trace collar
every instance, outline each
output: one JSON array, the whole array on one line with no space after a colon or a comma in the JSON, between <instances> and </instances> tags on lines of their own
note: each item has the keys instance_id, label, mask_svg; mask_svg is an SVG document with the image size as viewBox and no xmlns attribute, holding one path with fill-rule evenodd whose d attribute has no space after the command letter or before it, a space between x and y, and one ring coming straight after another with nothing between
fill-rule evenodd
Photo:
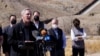
<instances>
[{"instance_id":1,"label":"collar","mask_svg":"<svg viewBox=\"0 0 100 56\"><path fill-rule=\"evenodd\" d=\"M34 21L34 24L39 24L40 21Z\"/></svg>"},{"instance_id":2,"label":"collar","mask_svg":"<svg viewBox=\"0 0 100 56\"><path fill-rule=\"evenodd\" d=\"M9 26L12 27L16 24L12 25L14 24L10 24Z\"/></svg>"}]
</instances>

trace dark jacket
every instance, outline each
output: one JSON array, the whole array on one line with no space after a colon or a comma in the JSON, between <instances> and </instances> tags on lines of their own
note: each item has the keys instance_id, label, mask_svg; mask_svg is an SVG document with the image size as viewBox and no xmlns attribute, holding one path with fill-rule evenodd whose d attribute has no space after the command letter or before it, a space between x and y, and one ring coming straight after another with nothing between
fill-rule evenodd
<instances>
[{"instance_id":1,"label":"dark jacket","mask_svg":"<svg viewBox=\"0 0 100 56\"><path fill-rule=\"evenodd\" d=\"M37 38L37 36L40 36L40 30L43 29L44 29L44 22L40 21L39 20L38 29L35 25L35 23L33 23L34 28L37 29L32 33L34 33L34 37Z\"/></svg>"},{"instance_id":2,"label":"dark jacket","mask_svg":"<svg viewBox=\"0 0 100 56\"><path fill-rule=\"evenodd\" d=\"M12 27L9 25L3 29L3 34L4 38L3 43L3 52L6 53L6 52L10 53L10 45L8 44L8 40L12 37L13 33L13 27Z\"/></svg>"},{"instance_id":3,"label":"dark jacket","mask_svg":"<svg viewBox=\"0 0 100 56\"><path fill-rule=\"evenodd\" d=\"M62 30L59 28L56 29L56 30L58 34L58 40L56 34L57 33L55 33L53 28L51 28L50 30L49 28L49 33L53 38L55 40L53 40L56 44L56 48L58 49L62 49L63 45L63 39L62 34L63 36Z\"/></svg>"},{"instance_id":4,"label":"dark jacket","mask_svg":"<svg viewBox=\"0 0 100 56\"><path fill-rule=\"evenodd\" d=\"M36 27L34 23L33 24L35 28L36 29L39 31L39 30L44 28L44 22L40 21L39 22L39 28L37 29Z\"/></svg>"},{"instance_id":5,"label":"dark jacket","mask_svg":"<svg viewBox=\"0 0 100 56\"><path fill-rule=\"evenodd\" d=\"M16 51L18 54L18 56L24 56L22 55L26 56L27 55L26 51L27 52L26 50L22 50L20 46L21 45L25 44L25 42L24 42L26 39L26 33L25 35L26 31L24 30L29 30L26 32L30 35L28 35L30 41L35 41L35 39L33 35L32 36L32 31L34 31L35 30L32 22L29 22L31 23L27 26L26 27L22 20L17 24L16 24L15 28L14 26L13 34L12 38L8 40L10 45L11 45L15 52ZM32 52L28 52L30 53ZM30 55L31 55L32 54L30 54Z\"/></svg>"}]
</instances>

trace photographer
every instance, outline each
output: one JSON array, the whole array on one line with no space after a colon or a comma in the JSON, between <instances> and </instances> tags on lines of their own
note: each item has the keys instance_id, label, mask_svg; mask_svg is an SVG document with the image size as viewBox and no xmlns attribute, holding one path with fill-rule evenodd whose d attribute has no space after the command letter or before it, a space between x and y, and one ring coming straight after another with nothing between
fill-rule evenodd
<instances>
[{"instance_id":1,"label":"photographer","mask_svg":"<svg viewBox=\"0 0 100 56\"><path fill-rule=\"evenodd\" d=\"M47 51L51 51L52 49L53 47L54 49L55 43L53 42L53 38L50 34L49 36L47 29L41 29L40 32L40 34L43 39L42 38L43 47L43 51L44 55L45 55Z\"/></svg>"},{"instance_id":2,"label":"photographer","mask_svg":"<svg viewBox=\"0 0 100 56\"><path fill-rule=\"evenodd\" d=\"M48 34L47 29L42 28L38 31L40 32L38 34L40 35L37 35L36 41L37 39L36 43L35 47L36 45L36 49L34 49L38 52L36 52L36 56L44 56L48 48L46 48L51 46L50 42L51 44L52 40L52 37L49 35ZM52 42L52 44L53 44L53 43Z\"/></svg>"}]
</instances>

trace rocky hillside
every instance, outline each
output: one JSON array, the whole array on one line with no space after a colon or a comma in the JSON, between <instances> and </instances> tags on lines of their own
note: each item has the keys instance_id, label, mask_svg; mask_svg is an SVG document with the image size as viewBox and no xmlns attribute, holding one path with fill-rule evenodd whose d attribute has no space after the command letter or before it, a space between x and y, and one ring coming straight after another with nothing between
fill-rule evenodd
<instances>
[{"instance_id":1,"label":"rocky hillside","mask_svg":"<svg viewBox=\"0 0 100 56\"><path fill-rule=\"evenodd\" d=\"M94 0L0 0L0 14L1 12L0 16L1 20L0 18L0 23L4 26L8 24L9 23L8 18L8 17L10 14L14 14L17 15L18 20L20 20L20 14L21 10L25 9L23 8L27 8L27 7L32 9L32 11L36 11L34 10L40 11L41 15L41 20L44 20L49 18L58 17L59 21L60 20L59 24L60 22L60 27L68 33L70 32L70 29L72 25L71 23L73 18L74 20L75 16L76 18L77 16L73 15L78 12ZM98 25L99 21L98 23L99 18L98 20L97 18L96 21L93 21L94 26L90 23L87 22L91 21L92 22L92 16L88 16L89 15L85 16L78 16L78 17L82 18L80 19L85 21L84 22L82 21L83 23L83 28L85 24L86 25L85 28L90 30L86 30L89 31L90 31L89 33L92 34L94 34L94 33L91 33L90 27L89 29L90 25L91 27L92 25L93 29L95 29L94 27L96 27L98 27L94 25L97 23ZM97 30L97 29L92 31L96 31L95 32L95 35ZM95 14L93 19L95 18L95 16L98 16L96 15ZM88 27L87 23L88 25L89 23L89 26L89 27ZM89 17L90 19L87 18ZM85 19L82 19L83 18Z\"/></svg>"},{"instance_id":2,"label":"rocky hillside","mask_svg":"<svg viewBox=\"0 0 100 56\"><path fill-rule=\"evenodd\" d=\"M40 11L41 13L41 17L47 17L45 18L53 17L57 17L70 15L74 14L83 8L89 3L92 2L90 0L86 2L85 0L84 1L80 0L74 0L76 1L72 0L1 0L0 3L0 11L2 14L0 16L2 19L7 18L8 15L9 17L9 14L16 14L19 18L20 14L20 11L25 8L28 7L32 9L33 11L36 10Z\"/></svg>"}]
</instances>

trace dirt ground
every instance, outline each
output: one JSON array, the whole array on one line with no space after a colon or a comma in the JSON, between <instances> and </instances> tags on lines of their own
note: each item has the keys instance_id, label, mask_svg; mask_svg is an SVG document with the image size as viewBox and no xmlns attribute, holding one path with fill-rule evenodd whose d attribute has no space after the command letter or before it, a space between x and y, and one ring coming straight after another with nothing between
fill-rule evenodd
<instances>
[{"instance_id":1,"label":"dirt ground","mask_svg":"<svg viewBox=\"0 0 100 56\"><path fill-rule=\"evenodd\" d=\"M90 37L85 40L85 45L86 49L85 52L85 56L100 56L100 40L99 36L95 36L97 37ZM72 51L71 46L71 41L69 37L67 40L67 44L66 42L67 46L65 49L65 55L68 56L72 56L72 52L71 49ZM49 53L50 52L47 52L47 56L50 56ZM5 56L3 54L0 56Z\"/></svg>"}]
</instances>

